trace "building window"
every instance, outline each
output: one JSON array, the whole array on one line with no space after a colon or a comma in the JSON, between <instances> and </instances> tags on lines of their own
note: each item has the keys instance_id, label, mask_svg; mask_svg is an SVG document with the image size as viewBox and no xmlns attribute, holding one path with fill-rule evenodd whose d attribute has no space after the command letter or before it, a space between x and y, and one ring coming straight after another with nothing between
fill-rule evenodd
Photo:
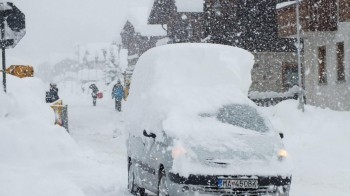
<instances>
[{"instance_id":1,"label":"building window","mask_svg":"<svg viewBox=\"0 0 350 196\"><path fill-rule=\"evenodd\" d=\"M318 80L319 78L319 84L326 84L327 82L327 78L326 61L326 46L322 46L318 48L318 55L319 71L319 75Z\"/></svg>"},{"instance_id":2,"label":"building window","mask_svg":"<svg viewBox=\"0 0 350 196\"><path fill-rule=\"evenodd\" d=\"M344 42L341 42L337 43L337 52L336 50L337 54L337 81L345 81L345 75L344 58Z\"/></svg>"},{"instance_id":3,"label":"building window","mask_svg":"<svg viewBox=\"0 0 350 196\"><path fill-rule=\"evenodd\" d=\"M283 87L286 91L294 86L299 86L299 80L298 69L298 65L295 63L289 63L286 62L282 63L282 79Z\"/></svg>"}]
</instances>

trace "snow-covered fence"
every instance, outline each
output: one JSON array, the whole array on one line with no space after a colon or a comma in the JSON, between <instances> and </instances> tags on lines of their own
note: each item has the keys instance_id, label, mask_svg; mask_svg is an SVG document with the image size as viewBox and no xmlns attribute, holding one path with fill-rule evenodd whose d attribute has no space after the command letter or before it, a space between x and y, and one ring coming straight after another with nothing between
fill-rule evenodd
<instances>
[{"instance_id":1,"label":"snow-covered fence","mask_svg":"<svg viewBox=\"0 0 350 196\"><path fill-rule=\"evenodd\" d=\"M282 93L272 92L261 92L253 91L249 93L248 97L259 106L266 107L272 106L277 104L285 100L293 99L297 100L299 96L299 87L297 86L295 86L291 88L286 92ZM304 97L304 102L306 99L304 95Z\"/></svg>"}]
</instances>

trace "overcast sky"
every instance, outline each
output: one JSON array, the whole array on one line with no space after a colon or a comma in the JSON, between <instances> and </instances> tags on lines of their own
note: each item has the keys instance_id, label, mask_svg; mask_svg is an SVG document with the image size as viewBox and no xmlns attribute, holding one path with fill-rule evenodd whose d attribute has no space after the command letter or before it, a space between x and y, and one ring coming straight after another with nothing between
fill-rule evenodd
<instances>
[{"instance_id":1,"label":"overcast sky","mask_svg":"<svg viewBox=\"0 0 350 196\"><path fill-rule=\"evenodd\" d=\"M74 46L94 42L110 42L118 36L120 30L122 18L125 16L129 7L148 4L148 0L12 0L15 4L26 16L26 28L27 32L25 36L14 49L7 50L7 65L16 64L26 64L37 65L47 60L54 60L67 54L74 54Z\"/></svg>"}]
</instances>

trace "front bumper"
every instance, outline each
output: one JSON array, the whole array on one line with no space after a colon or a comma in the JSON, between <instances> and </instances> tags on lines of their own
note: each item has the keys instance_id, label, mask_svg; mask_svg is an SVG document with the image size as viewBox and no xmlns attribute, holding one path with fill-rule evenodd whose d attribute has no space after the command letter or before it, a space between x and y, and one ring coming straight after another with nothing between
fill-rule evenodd
<instances>
[{"instance_id":1,"label":"front bumper","mask_svg":"<svg viewBox=\"0 0 350 196\"><path fill-rule=\"evenodd\" d=\"M291 177L271 176L258 176L258 180L259 186L257 189L225 189L217 187L219 176L190 175L187 179L177 174L169 173L169 191L170 195L188 196L191 195L209 195L232 196L288 196L290 188L291 182ZM220 178L238 178L241 176L220 176Z\"/></svg>"}]
</instances>

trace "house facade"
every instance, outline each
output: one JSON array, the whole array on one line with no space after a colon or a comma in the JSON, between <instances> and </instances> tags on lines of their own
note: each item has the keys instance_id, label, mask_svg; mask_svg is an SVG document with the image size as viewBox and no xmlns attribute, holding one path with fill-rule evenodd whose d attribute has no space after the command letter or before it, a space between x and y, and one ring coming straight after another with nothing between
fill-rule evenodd
<instances>
[{"instance_id":1,"label":"house facade","mask_svg":"<svg viewBox=\"0 0 350 196\"><path fill-rule=\"evenodd\" d=\"M148 19L148 24L166 26L169 43L202 42L235 46L248 50L254 54L256 62L252 71L252 76L253 82L249 91L267 92L265 91L284 92L295 85L298 85L297 72L295 68L297 60L294 44L295 40L290 38L279 38L278 35L276 0L186 0L190 4L186 4L181 0L155 0Z\"/></svg>"},{"instance_id":2,"label":"house facade","mask_svg":"<svg viewBox=\"0 0 350 196\"><path fill-rule=\"evenodd\" d=\"M164 33L153 33L145 33L141 30L137 31L132 23L128 20L127 20L120 35L121 35L122 48L128 50L128 67L133 70L140 56L145 52L151 48L156 47L158 41L165 38L166 37L165 30ZM158 29L159 31L159 26Z\"/></svg>"},{"instance_id":3,"label":"house facade","mask_svg":"<svg viewBox=\"0 0 350 196\"><path fill-rule=\"evenodd\" d=\"M336 110L350 110L350 0L335 0L319 1L315 2L311 0L303 0L300 5L301 35L304 41L304 59L303 63L305 71L305 86L307 103L321 107L325 107ZM296 15L295 13L296 5L287 3L281 3L278 9L279 36L283 37L296 37Z\"/></svg>"}]
</instances>

